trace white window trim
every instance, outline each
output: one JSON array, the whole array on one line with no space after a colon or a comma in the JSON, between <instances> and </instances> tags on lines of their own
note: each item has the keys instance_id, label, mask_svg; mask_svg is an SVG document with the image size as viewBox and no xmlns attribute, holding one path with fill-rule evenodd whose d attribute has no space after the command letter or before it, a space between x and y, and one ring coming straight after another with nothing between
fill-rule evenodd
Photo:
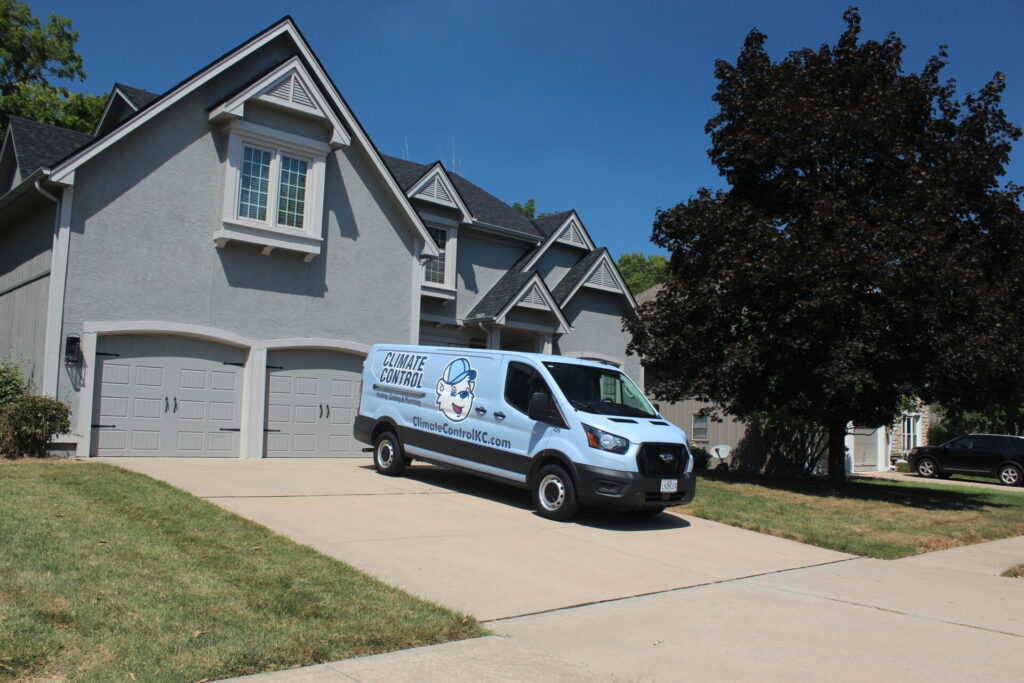
<instances>
[{"instance_id":1,"label":"white window trim","mask_svg":"<svg viewBox=\"0 0 1024 683\"><path fill-rule=\"evenodd\" d=\"M427 223L428 233L430 229L446 231L447 235L445 247L445 269L444 282L440 283L428 282L426 278L426 259L421 270L421 282L425 294L432 294L431 290L438 290L439 294L453 293L457 290L455 285L456 273L456 263L458 235L458 231L455 227L441 225L434 223ZM442 298L451 298L447 295Z\"/></svg>"},{"instance_id":2,"label":"white window trim","mask_svg":"<svg viewBox=\"0 0 1024 683\"><path fill-rule=\"evenodd\" d=\"M307 262L320 253L323 236L323 205L326 157L331 150L327 143L237 119L228 128L228 148L224 188L222 225L213 235L218 247L223 247L232 240L263 246L263 254L269 254L275 249L284 249L303 253ZM243 153L246 145L272 152L267 208L267 221L262 221L238 216L238 210ZM277 225L277 215L280 187L280 157L282 153L308 162L303 226L299 228Z\"/></svg>"}]
</instances>

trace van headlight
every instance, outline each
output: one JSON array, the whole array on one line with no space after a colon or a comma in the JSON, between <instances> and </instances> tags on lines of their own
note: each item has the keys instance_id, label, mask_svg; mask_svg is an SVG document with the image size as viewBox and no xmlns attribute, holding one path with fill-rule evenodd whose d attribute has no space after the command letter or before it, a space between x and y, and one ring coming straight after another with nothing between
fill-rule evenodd
<instances>
[{"instance_id":1,"label":"van headlight","mask_svg":"<svg viewBox=\"0 0 1024 683\"><path fill-rule=\"evenodd\" d=\"M607 451L619 454L623 454L629 449L629 441L622 437L612 434L591 426L583 424L589 446L596 449Z\"/></svg>"}]
</instances>

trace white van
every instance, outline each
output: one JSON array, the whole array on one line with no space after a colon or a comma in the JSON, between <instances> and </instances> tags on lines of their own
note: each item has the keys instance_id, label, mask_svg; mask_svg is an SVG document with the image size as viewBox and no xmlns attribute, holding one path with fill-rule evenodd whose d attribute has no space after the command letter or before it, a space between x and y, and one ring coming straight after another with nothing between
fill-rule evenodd
<instances>
[{"instance_id":1,"label":"white van","mask_svg":"<svg viewBox=\"0 0 1024 683\"><path fill-rule=\"evenodd\" d=\"M628 377L613 366L562 356L465 348L374 345L364 363L359 410L353 426L356 439L371 446L376 469L384 475L399 475L410 461L416 459L466 471L529 488L538 514L561 521L573 517L581 503L609 505L656 514L666 507L691 502L695 489L692 458L684 432L662 418Z\"/></svg>"}]
</instances>

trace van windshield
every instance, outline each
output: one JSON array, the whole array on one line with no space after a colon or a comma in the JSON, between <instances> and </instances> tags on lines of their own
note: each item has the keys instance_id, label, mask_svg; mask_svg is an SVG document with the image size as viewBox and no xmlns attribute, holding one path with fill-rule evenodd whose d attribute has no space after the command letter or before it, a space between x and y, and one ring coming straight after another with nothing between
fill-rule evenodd
<instances>
[{"instance_id":1,"label":"van windshield","mask_svg":"<svg viewBox=\"0 0 1024 683\"><path fill-rule=\"evenodd\" d=\"M551 374L565 396L576 409L598 414L635 417L657 417L649 403L633 382L623 373L615 369L554 362L544 362L545 366Z\"/></svg>"}]
</instances>

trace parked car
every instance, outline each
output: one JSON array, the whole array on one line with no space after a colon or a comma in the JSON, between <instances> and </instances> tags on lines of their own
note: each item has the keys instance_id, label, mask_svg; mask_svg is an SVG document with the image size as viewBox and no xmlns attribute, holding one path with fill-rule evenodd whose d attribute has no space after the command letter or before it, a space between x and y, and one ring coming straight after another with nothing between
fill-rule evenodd
<instances>
[{"instance_id":1,"label":"parked car","mask_svg":"<svg viewBox=\"0 0 1024 683\"><path fill-rule=\"evenodd\" d=\"M923 446L911 450L909 456L909 466L922 477L948 477L954 474L965 474L996 477L1004 485L1017 486L1024 484L1024 437L1018 436L979 434L970 434L958 437L938 446Z\"/></svg>"}]
</instances>

